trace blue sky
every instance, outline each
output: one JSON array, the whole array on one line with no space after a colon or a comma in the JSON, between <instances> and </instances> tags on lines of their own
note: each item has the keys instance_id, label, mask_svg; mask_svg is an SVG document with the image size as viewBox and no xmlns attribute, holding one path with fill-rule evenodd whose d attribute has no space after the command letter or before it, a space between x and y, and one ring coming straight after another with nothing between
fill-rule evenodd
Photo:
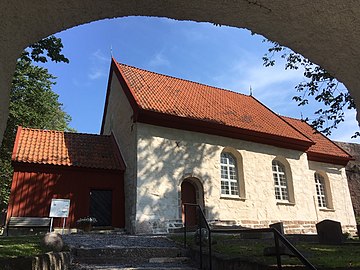
<instances>
[{"instance_id":1,"label":"blue sky","mask_svg":"<svg viewBox=\"0 0 360 270\"><path fill-rule=\"evenodd\" d=\"M64 45L63 53L70 59L70 64L56 63L46 63L45 67L57 77L54 91L60 95L60 100L64 105L64 110L72 116L71 126L79 132L92 133L99 133L101 124L111 57L111 47L113 57L120 62L160 73L248 94L250 86L255 97L272 110L280 114L298 118L302 116L312 118L315 107L298 107L291 98L296 93L294 89L297 83L303 80L302 71L285 71L283 65L279 64L269 68L263 67L262 57L269 47L269 43L263 42L263 37L259 35L251 35L248 30L214 25L207 23L183 22L162 18L134 17L128 17L95 22L77 27L55 34L61 38ZM346 115L346 121L333 134L332 139L359 143L360 139L350 139L351 135L358 129L355 119L355 111L348 111Z\"/></svg>"}]
</instances>

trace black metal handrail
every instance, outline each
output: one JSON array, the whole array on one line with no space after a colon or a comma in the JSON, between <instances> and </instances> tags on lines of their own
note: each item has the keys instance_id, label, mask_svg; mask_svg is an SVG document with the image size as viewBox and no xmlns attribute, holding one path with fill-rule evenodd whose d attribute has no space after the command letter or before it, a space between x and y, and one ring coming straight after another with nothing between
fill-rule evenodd
<instances>
[{"instance_id":1,"label":"black metal handrail","mask_svg":"<svg viewBox=\"0 0 360 270\"><path fill-rule=\"evenodd\" d=\"M315 266L312 265L296 248L296 247L291 244L288 239L276 229L274 228L261 228L257 229L215 229L211 231L214 233L227 233L231 234L240 233L253 233L270 232L274 234L274 238L276 250L277 262L278 269L282 269L281 260L280 248L279 244L279 240L308 268L314 270L316 270Z\"/></svg>"},{"instance_id":2,"label":"black metal handrail","mask_svg":"<svg viewBox=\"0 0 360 270\"><path fill-rule=\"evenodd\" d=\"M205 225L208 232L208 240L209 260L209 269L212 270L212 258L211 253L212 255L211 245L212 241L211 240L211 229L206 219L202 209L199 204L187 203L183 203L184 211L184 246L186 249L186 241L187 221L186 215L187 211L187 207L196 207L198 215L199 235L200 241L199 245L200 253L200 268L201 270L203 265L202 238L202 223L204 222Z\"/></svg>"},{"instance_id":3,"label":"black metal handrail","mask_svg":"<svg viewBox=\"0 0 360 270\"><path fill-rule=\"evenodd\" d=\"M227 233L231 234L242 233L254 233L269 232L273 233L275 245L277 262L278 269L281 270L282 268L279 240L308 268L309 269L316 270L315 266L312 265L296 248L296 247L291 244L288 239L275 228L270 228L248 229L211 229L200 206L198 204L184 203L184 245L186 248L186 234L187 228L186 209L188 206L192 207L196 207L198 210L199 223L200 245L200 269L202 269L202 239L201 224L202 224L201 220L203 220L209 235L208 243L209 245L209 269L212 270L211 236L212 233Z\"/></svg>"}]
</instances>

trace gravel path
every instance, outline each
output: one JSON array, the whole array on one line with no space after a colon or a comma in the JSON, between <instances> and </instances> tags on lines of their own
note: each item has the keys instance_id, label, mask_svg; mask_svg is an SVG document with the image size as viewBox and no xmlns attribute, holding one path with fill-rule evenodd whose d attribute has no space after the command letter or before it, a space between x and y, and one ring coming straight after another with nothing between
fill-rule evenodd
<instances>
[{"instance_id":1,"label":"gravel path","mask_svg":"<svg viewBox=\"0 0 360 270\"><path fill-rule=\"evenodd\" d=\"M63 235L63 241L67 244L74 247L95 248L100 248L123 247L176 247L176 244L164 236L152 235L123 235L114 233L114 234L87 233L89 234L77 234Z\"/></svg>"}]
</instances>

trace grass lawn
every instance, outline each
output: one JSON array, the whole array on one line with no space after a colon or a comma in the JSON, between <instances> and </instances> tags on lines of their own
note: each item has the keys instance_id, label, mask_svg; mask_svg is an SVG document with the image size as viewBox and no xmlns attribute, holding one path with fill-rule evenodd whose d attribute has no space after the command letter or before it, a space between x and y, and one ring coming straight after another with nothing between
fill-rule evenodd
<instances>
[{"instance_id":1,"label":"grass lawn","mask_svg":"<svg viewBox=\"0 0 360 270\"><path fill-rule=\"evenodd\" d=\"M40 245L41 240L43 236L18 236L0 237L0 258L11 258L19 256L31 256L40 254L46 252Z\"/></svg>"},{"instance_id":2,"label":"grass lawn","mask_svg":"<svg viewBox=\"0 0 360 270\"><path fill-rule=\"evenodd\" d=\"M353 240L342 245L321 245L317 243L301 242L294 245L316 268L333 268L340 267L348 269L354 267L360 267L360 240ZM267 257L263 256L263 251L265 247L275 246L273 240L251 239L242 239L238 236L230 235L212 235L216 243L212 245L213 252L226 255L232 258L236 257L246 261L255 262L266 265L276 265L276 257ZM303 265L296 257L282 256L282 264L285 265ZM182 235L175 235L169 237L182 245L183 239ZM195 247L194 239L189 239L190 246ZM191 232L188 236L192 236Z\"/></svg>"}]
</instances>

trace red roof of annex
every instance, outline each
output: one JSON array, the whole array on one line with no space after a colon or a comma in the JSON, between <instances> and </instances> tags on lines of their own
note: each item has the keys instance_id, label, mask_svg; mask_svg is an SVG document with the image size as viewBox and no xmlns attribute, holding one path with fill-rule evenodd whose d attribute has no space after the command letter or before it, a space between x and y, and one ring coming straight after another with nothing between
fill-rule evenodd
<instances>
[{"instance_id":1,"label":"red roof of annex","mask_svg":"<svg viewBox=\"0 0 360 270\"><path fill-rule=\"evenodd\" d=\"M351 159L350 155L340 147L325 136L314 129L308 124L304 121L298 119L282 116L286 121L308 137L316 143L307 150L307 154L313 155L317 155L332 156L345 159Z\"/></svg>"},{"instance_id":2,"label":"red roof of annex","mask_svg":"<svg viewBox=\"0 0 360 270\"><path fill-rule=\"evenodd\" d=\"M118 170L124 170L125 166L118 149L115 140L112 135L101 135L65 132L61 131L35 129L19 127L17 133L12 157L12 161L25 163L49 165L71 166L88 168Z\"/></svg>"}]
</instances>

